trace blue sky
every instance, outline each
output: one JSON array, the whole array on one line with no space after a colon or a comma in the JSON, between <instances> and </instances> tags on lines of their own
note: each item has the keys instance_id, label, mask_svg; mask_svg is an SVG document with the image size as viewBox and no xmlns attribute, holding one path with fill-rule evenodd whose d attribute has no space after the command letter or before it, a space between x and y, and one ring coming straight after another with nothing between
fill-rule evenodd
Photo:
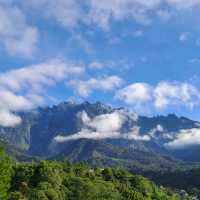
<instances>
[{"instance_id":1,"label":"blue sky","mask_svg":"<svg viewBox=\"0 0 200 200\"><path fill-rule=\"evenodd\" d=\"M14 113L16 111L28 110L44 104L53 104L65 100L73 100L80 101L87 100L92 102L99 101L116 106L123 106L141 114L150 115L165 114L172 112L200 120L200 115L198 111L200 107L200 31L199 20L200 0L144 0L140 1L136 0L88 0L83 2L78 0L32 0L28 1L10 0L0 0L0 92L4 100L0 100L0 116L7 116L9 123L0 122L4 126L12 125L20 121ZM7 102L8 93L14 97L12 101ZM78 73L73 71L73 67L78 69ZM21 70L26 69L25 73Z\"/></svg>"}]
</instances>

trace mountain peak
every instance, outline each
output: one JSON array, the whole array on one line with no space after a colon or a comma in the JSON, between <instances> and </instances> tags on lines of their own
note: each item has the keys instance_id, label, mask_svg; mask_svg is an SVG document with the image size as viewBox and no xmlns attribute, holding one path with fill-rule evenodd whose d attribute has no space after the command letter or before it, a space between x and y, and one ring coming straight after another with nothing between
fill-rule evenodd
<instances>
[{"instance_id":1,"label":"mountain peak","mask_svg":"<svg viewBox=\"0 0 200 200\"><path fill-rule=\"evenodd\" d=\"M45 156L53 154L55 148L52 145L54 138L61 135L65 138L74 138L74 134L77 141L82 138L95 139L102 135L105 135L99 141L107 141L107 143L122 148L130 147L136 149L140 149L150 151L154 150L156 151L162 149L162 153L167 151L163 144L169 141L169 137L165 137L169 135L172 141L174 139L174 135L179 134L181 130L188 130L198 128L197 122L172 114L165 116L146 117L138 116L136 121L132 116L133 112L118 112L124 116L115 115L121 108L114 108L99 101L92 103L86 101L81 103L77 103L69 101L65 101L51 107L41 108L37 110L37 115L33 116L31 112L21 115L22 120L22 124L16 127L7 129L0 128L0 138L4 138L16 147L27 151L31 155ZM84 123L80 116L85 111L90 119L90 123ZM58 147L58 153L63 149L61 148L66 148L67 143L62 145L59 142ZM149 136L150 140L146 141L140 140L145 136ZM131 137L124 138L120 136L124 134L127 135L132 133ZM120 124L119 128L115 129ZM162 130L164 131L158 131L157 129ZM153 134L156 137L152 137Z\"/></svg>"}]
</instances>

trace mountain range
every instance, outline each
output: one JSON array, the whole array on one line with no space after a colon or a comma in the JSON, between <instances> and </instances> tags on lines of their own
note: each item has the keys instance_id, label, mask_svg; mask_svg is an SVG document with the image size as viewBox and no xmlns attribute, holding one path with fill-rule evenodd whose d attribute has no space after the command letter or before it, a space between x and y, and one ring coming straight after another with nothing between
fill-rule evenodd
<instances>
[{"instance_id":1,"label":"mountain range","mask_svg":"<svg viewBox=\"0 0 200 200\"><path fill-rule=\"evenodd\" d=\"M200 135L200 123L184 117L179 117L174 114L170 114L166 116L160 116L150 117L140 116L123 108L114 108L100 102L92 103L86 102L78 104L70 102L63 102L59 104L51 107L39 108L30 112L16 113L22 118L22 123L15 127L0 127L0 143L7 147L8 151L14 158L23 160L32 158L45 159L55 159L68 160L72 162L87 162L93 165L121 165L136 169L149 168L153 168L158 169L163 168L168 169L174 167L183 165L185 163L195 163L200 161L198 138L198 133Z\"/></svg>"}]
</instances>

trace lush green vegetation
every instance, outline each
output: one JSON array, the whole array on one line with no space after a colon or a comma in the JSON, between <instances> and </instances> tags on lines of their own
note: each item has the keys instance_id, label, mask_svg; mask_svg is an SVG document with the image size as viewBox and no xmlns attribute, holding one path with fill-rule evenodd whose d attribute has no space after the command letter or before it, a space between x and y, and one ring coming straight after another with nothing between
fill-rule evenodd
<instances>
[{"instance_id":1,"label":"lush green vegetation","mask_svg":"<svg viewBox=\"0 0 200 200\"><path fill-rule=\"evenodd\" d=\"M170 190L157 186L145 178L131 174L120 169L102 168L94 168L94 169L82 164L76 164L76 165L65 162L42 161L39 163L23 163L13 164L1 149L0 158L0 199L3 200L74 200L149 200L169 200L190 199L187 197L181 197Z\"/></svg>"},{"instance_id":2,"label":"lush green vegetation","mask_svg":"<svg viewBox=\"0 0 200 200\"><path fill-rule=\"evenodd\" d=\"M12 165L11 161L7 155L6 155L4 151L0 146L0 199L3 200L8 198L8 191L10 187L11 183L12 171Z\"/></svg>"}]
</instances>

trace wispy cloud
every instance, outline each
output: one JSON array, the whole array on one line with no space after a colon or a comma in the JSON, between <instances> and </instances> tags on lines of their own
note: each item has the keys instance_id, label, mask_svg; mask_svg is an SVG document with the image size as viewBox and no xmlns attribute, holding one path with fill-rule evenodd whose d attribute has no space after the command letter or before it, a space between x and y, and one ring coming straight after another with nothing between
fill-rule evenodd
<instances>
[{"instance_id":1,"label":"wispy cloud","mask_svg":"<svg viewBox=\"0 0 200 200\"><path fill-rule=\"evenodd\" d=\"M110 25L114 20L119 22L127 20L137 22L146 25L151 23L154 17L158 17L162 19L170 19L174 12L184 12L193 8L200 6L200 2L197 0L185 1L187 0L139 0L109 0L111 1L103 0L100 1L96 0L90 0L81 2L77 0L60 0L56 1L50 0L31 0L23 4L27 7L27 6L33 10L38 11L38 15L42 16L48 19L56 21L57 23L66 28L72 28L76 27L80 24L92 25L96 25L104 30L110 30Z\"/></svg>"},{"instance_id":2,"label":"wispy cloud","mask_svg":"<svg viewBox=\"0 0 200 200\"><path fill-rule=\"evenodd\" d=\"M7 5L0 3L0 45L4 47L8 54L13 55L15 55L25 57L30 57L34 53L39 37L39 32L37 28L28 24L26 20L26 17L22 11L17 7Z\"/></svg>"},{"instance_id":3,"label":"wispy cloud","mask_svg":"<svg viewBox=\"0 0 200 200\"><path fill-rule=\"evenodd\" d=\"M69 82L67 82L66 86L72 86L70 87L74 88L75 92L79 95L83 97L87 97L94 91L112 91L118 88L120 88L123 82L123 81L120 77L116 76L106 76L108 77L96 78L92 78L88 80L84 81L80 80L73 80Z\"/></svg>"}]
</instances>

